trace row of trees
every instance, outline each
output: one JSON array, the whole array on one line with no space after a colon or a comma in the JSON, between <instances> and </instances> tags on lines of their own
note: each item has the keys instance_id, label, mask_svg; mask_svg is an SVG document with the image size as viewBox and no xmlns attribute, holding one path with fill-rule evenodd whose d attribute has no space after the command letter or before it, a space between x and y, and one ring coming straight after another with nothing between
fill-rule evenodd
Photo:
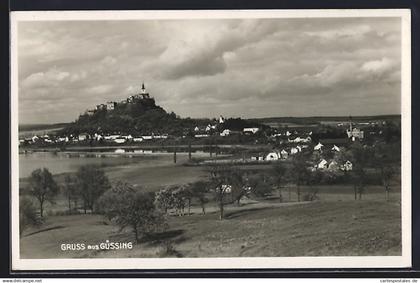
<instances>
[{"instance_id":1,"label":"row of trees","mask_svg":"<svg viewBox=\"0 0 420 283\"><path fill-rule=\"evenodd\" d=\"M54 179L51 173L47 168L37 169L32 172L29 179L29 194L37 200L39 207L39 213L41 218L44 217L44 209L47 202L54 204L56 197L61 190L66 197L68 202L68 208L70 213L79 207L80 200L82 203L82 207L85 214L89 210L93 211L95 203L102 194L111 187L110 183L103 170L96 166L87 166L89 165L80 167L75 176L67 175L64 180L64 184L60 187Z\"/></svg>"}]
</instances>

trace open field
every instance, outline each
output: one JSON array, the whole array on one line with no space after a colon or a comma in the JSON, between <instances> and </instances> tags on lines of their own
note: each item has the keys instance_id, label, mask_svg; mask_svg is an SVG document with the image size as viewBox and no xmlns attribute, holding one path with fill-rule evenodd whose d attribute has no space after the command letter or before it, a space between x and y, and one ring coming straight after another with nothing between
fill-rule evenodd
<instances>
[{"instance_id":1,"label":"open field","mask_svg":"<svg viewBox=\"0 0 420 283\"><path fill-rule=\"evenodd\" d=\"M398 193L394 193L390 202L379 200L366 200L358 201L350 200L346 197L341 201L324 201L293 203L281 203L264 201L244 203L241 207L226 206L226 219L222 221L218 220L216 207L208 207L206 216L200 215L199 207L193 207L191 216L167 216L169 229L163 233L153 235L153 240L146 240L134 246L132 250L96 251L89 250L77 251L60 251L60 244L67 243L99 244L108 240L116 242L133 241L132 234L126 230L120 232L118 228L107 221L100 215L50 216L42 227L25 231L20 243L22 258L62 258L85 257L163 257L171 256L186 257L271 256L365 256L401 255L401 208Z\"/></svg>"}]
</instances>

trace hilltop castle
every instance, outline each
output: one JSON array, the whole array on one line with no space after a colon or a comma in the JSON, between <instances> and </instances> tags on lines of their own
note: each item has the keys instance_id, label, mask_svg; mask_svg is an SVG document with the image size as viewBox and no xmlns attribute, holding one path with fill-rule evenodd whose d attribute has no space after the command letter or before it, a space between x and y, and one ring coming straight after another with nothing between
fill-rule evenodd
<instances>
[{"instance_id":1,"label":"hilltop castle","mask_svg":"<svg viewBox=\"0 0 420 283\"><path fill-rule=\"evenodd\" d=\"M144 82L143 82L139 93L132 95L125 99L119 102L109 101L105 104L100 104L96 105L95 109L91 110L87 110L86 113L88 115L93 115L96 111L103 110L111 111L115 109L118 105L119 104L126 104L135 103L141 100L154 100L154 99L150 97L149 93L146 90Z\"/></svg>"}]
</instances>

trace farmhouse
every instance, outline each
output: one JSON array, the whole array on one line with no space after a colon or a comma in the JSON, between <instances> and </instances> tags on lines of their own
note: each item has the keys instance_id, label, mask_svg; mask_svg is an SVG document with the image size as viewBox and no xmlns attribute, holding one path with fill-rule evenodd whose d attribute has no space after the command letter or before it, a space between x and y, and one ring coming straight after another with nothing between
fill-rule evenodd
<instances>
[{"instance_id":1,"label":"farmhouse","mask_svg":"<svg viewBox=\"0 0 420 283\"><path fill-rule=\"evenodd\" d=\"M341 167L340 165L340 169L343 171L351 171L352 169L352 164L348 159Z\"/></svg>"},{"instance_id":2,"label":"farmhouse","mask_svg":"<svg viewBox=\"0 0 420 283\"><path fill-rule=\"evenodd\" d=\"M334 145L332 148L332 151L340 152L340 148L338 146Z\"/></svg>"},{"instance_id":3,"label":"farmhouse","mask_svg":"<svg viewBox=\"0 0 420 283\"><path fill-rule=\"evenodd\" d=\"M294 147L292 148L291 149L290 154L293 155L298 153L299 151L299 149Z\"/></svg>"},{"instance_id":4,"label":"farmhouse","mask_svg":"<svg viewBox=\"0 0 420 283\"><path fill-rule=\"evenodd\" d=\"M319 142L314 148L314 150L318 151L321 150L322 150L322 148L324 145Z\"/></svg>"},{"instance_id":5,"label":"farmhouse","mask_svg":"<svg viewBox=\"0 0 420 283\"><path fill-rule=\"evenodd\" d=\"M288 152L287 151L283 149L280 153L282 159L287 159L288 157Z\"/></svg>"},{"instance_id":6,"label":"farmhouse","mask_svg":"<svg viewBox=\"0 0 420 283\"><path fill-rule=\"evenodd\" d=\"M269 161L278 160L280 157L278 153L274 151L269 153L268 153L266 157L265 156L265 160Z\"/></svg>"},{"instance_id":7,"label":"farmhouse","mask_svg":"<svg viewBox=\"0 0 420 283\"><path fill-rule=\"evenodd\" d=\"M243 131L244 134L254 134L258 132L259 130L259 128L255 128L255 127L253 128L244 128Z\"/></svg>"},{"instance_id":8,"label":"farmhouse","mask_svg":"<svg viewBox=\"0 0 420 283\"><path fill-rule=\"evenodd\" d=\"M118 138L113 140L115 141L113 142L120 144L127 142L126 141L126 139L124 138Z\"/></svg>"},{"instance_id":9,"label":"farmhouse","mask_svg":"<svg viewBox=\"0 0 420 283\"><path fill-rule=\"evenodd\" d=\"M317 168L320 169L326 169L328 164L328 162L324 159L323 159L317 164Z\"/></svg>"},{"instance_id":10,"label":"farmhouse","mask_svg":"<svg viewBox=\"0 0 420 283\"><path fill-rule=\"evenodd\" d=\"M229 136L231 132L229 129L227 129L223 130L220 134L220 136Z\"/></svg>"},{"instance_id":11,"label":"farmhouse","mask_svg":"<svg viewBox=\"0 0 420 283\"><path fill-rule=\"evenodd\" d=\"M84 133L78 135L78 139L79 141L83 141L87 139L88 138L88 134Z\"/></svg>"}]
</instances>

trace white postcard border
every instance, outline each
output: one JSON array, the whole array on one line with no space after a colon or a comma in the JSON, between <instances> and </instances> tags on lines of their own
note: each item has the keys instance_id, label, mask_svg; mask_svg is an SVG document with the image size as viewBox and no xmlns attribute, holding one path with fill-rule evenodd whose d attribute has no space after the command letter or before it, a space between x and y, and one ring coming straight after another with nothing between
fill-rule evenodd
<instances>
[{"instance_id":1,"label":"white postcard border","mask_svg":"<svg viewBox=\"0 0 420 283\"><path fill-rule=\"evenodd\" d=\"M11 239L12 270L69 270L92 269L198 269L203 268L226 269L251 268L386 268L411 267L411 114L411 21L409 9L382 9L336 10L245 10L153 11L52 11L30 12L11 12L11 19L11 185L11 216L12 228ZM18 65L17 52L18 40L17 31L18 23L22 21L54 21L77 20L129 20L186 19L284 18L304 18L306 17L320 18L331 17L400 17L402 22L401 80L402 164L402 191L401 195L402 219L402 256L318 257L239 257L205 258L118 258L107 259L101 258L77 259L21 259L19 245L19 166L18 143Z\"/></svg>"}]
</instances>

